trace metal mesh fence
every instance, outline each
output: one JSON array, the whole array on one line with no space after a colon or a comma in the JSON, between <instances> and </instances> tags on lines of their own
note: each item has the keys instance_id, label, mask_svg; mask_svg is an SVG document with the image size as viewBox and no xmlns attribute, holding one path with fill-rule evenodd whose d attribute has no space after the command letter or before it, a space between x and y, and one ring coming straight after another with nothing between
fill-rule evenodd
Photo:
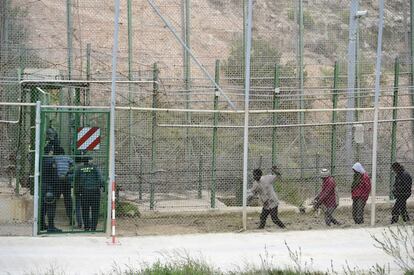
<instances>
[{"instance_id":1,"label":"metal mesh fence","mask_svg":"<svg viewBox=\"0 0 414 275\"><path fill-rule=\"evenodd\" d=\"M149 2L150 1L121 1L120 36L117 82L116 163L119 198L117 206L121 234L130 235L233 231L241 228L243 131L243 112L231 112L224 96L218 96L210 78L214 79L239 110L243 107L245 1L191 0L153 1L171 28L166 27ZM254 6L251 101L249 156L249 173L260 166L267 175L272 165L277 165L282 175L275 187L281 201L279 208L281 220L292 230L324 227L323 217L313 213L299 216L291 212L307 204L320 192L321 180L318 173L321 168L329 168L335 176L341 207L336 210L336 217L346 225L352 224L350 189L352 176L346 139L347 133L363 130L363 143L352 142L352 160L360 162L371 172L374 69L378 10L375 3L360 3L360 10L368 10L368 15L358 19L355 89L350 97L347 91L349 22L350 1L325 1L256 1ZM16 209L25 209L24 215L2 221L0 234L29 234L32 215L30 188L33 182L34 107L31 103L41 99L43 105L70 106L78 111L81 106L109 106L110 93L111 53L114 9L112 1L70 0L59 2L48 0L34 1L0 0L0 102L20 103L16 105L1 105L1 182L5 197L0 203L6 205L20 204ZM409 2L400 0L386 5L384 39L381 107L392 107L397 97L399 110L382 109L380 115L377 194L384 204L378 213L378 223L387 224L390 219L390 205L388 198L393 181L390 165L395 160L402 162L412 173L412 128L411 65L409 53ZM57 225L67 231L74 229L65 223L64 197L58 200ZM255 200L249 211L248 229L255 228L260 208ZM355 101L353 114L355 122L346 121L347 111L330 109L346 108L350 99ZM174 36L173 31L190 48L191 52L207 71L207 75ZM67 118L68 127L72 134L77 127ZM399 72L395 73L395 57L399 57ZM260 110L280 110L274 113ZM194 109L180 112L175 109Z\"/></svg>"}]
</instances>

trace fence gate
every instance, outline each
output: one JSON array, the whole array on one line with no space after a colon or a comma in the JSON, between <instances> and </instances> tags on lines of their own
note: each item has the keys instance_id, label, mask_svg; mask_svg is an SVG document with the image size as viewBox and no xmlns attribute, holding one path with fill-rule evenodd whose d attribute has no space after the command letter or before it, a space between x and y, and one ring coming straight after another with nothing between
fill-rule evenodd
<instances>
[{"instance_id":1,"label":"fence gate","mask_svg":"<svg viewBox=\"0 0 414 275\"><path fill-rule=\"evenodd\" d=\"M104 111L77 109L47 109L43 108L41 112L40 176L39 183L38 234L60 233L95 232L105 232L106 226L108 189L107 191L109 154L109 111Z\"/></svg>"}]
</instances>

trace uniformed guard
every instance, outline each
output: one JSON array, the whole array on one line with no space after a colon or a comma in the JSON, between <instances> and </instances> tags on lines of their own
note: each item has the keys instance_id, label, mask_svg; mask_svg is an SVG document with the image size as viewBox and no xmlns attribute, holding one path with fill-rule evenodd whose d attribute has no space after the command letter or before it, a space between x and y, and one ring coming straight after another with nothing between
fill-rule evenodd
<instances>
[{"instance_id":1,"label":"uniformed guard","mask_svg":"<svg viewBox=\"0 0 414 275\"><path fill-rule=\"evenodd\" d=\"M57 178L57 174L56 169L53 165L53 151L45 151L45 156L43 156L42 165L42 173L41 196L41 204L40 227L41 231L47 230L48 233L55 233L63 231L55 227L54 222L56 211L56 204L57 184L56 180ZM45 218L46 214L48 218L48 222L47 227Z\"/></svg>"},{"instance_id":2,"label":"uniformed guard","mask_svg":"<svg viewBox=\"0 0 414 275\"><path fill-rule=\"evenodd\" d=\"M100 172L98 167L90 162L91 158L88 156L81 156L76 159L77 162L80 162L84 164L76 168L75 175L75 192L77 196L81 200L82 214L84 223L84 227L85 231L96 231L98 220L100 204L100 194L103 187L103 180Z\"/></svg>"}]
</instances>

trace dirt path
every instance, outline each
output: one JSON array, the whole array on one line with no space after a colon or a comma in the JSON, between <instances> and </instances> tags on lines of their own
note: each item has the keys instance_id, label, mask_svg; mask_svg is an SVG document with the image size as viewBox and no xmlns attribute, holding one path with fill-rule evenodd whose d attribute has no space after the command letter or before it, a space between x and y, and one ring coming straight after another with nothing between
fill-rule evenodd
<instances>
[{"instance_id":1,"label":"dirt path","mask_svg":"<svg viewBox=\"0 0 414 275\"><path fill-rule=\"evenodd\" d=\"M133 218L135 219L122 218L118 219L118 233L122 236L161 235L167 235L197 233L236 232L240 231L242 227L242 217L238 212L233 214L209 215L188 215L184 216L172 215L164 217L144 218ZM325 229L329 228L324 223L323 213L318 214L313 212L304 214L300 214L288 212L289 213L280 213L279 217L286 224L286 229L280 229L268 218L265 230L270 231L281 231ZM370 226L370 217L367 205L364 217L365 223L361 225L355 225L353 221L350 209L345 209L337 210L334 214L337 220L343 224L339 226L331 226L331 228L358 228ZM390 224L390 208L377 208L377 213L376 226L386 226ZM260 213L248 214L247 225L248 231L262 231L257 229ZM409 207L410 217L414 217L414 207ZM408 224L414 225L413 218Z\"/></svg>"}]
</instances>

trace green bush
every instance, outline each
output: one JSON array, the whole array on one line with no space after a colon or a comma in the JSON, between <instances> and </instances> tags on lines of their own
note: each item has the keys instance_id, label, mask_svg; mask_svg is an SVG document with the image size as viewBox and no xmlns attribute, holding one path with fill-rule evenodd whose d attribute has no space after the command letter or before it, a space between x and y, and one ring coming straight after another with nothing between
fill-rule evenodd
<instances>
[{"instance_id":1,"label":"green bush","mask_svg":"<svg viewBox=\"0 0 414 275\"><path fill-rule=\"evenodd\" d=\"M123 201L118 201L117 199L116 203L116 207L117 215L123 217L140 217L140 213L138 207L132 203Z\"/></svg>"},{"instance_id":2,"label":"green bush","mask_svg":"<svg viewBox=\"0 0 414 275\"><path fill-rule=\"evenodd\" d=\"M260 39L252 40L251 61L251 85L253 86L268 85L273 83L274 68L275 64L279 64L281 55L279 51L272 46L270 42ZM238 39L233 42L229 56L224 63L223 68L224 72L230 83L238 85L244 85L244 48L242 39Z\"/></svg>"}]
</instances>

